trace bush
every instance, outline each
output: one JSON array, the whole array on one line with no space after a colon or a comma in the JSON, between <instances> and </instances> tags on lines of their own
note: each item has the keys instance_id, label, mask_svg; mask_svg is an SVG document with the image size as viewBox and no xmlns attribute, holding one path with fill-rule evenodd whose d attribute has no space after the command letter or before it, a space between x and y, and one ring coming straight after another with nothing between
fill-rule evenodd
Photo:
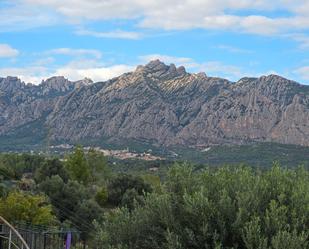
<instances>
[{"instance_id":1,"label":"bush","mask_svg":"<svg viewBox=\"0 0 309 249\"><path fill-rule=\"evenodd\" d=\"M124 195L127 190L134 189L138 195L144 195L144 193L148 193L152 192L152 188L151 188L150 184L144 182L144 180L140 177L123 174L116 177L109 182L108 187L108 200L110 204L117 206L119 206L121 203Z\"/></svg>"},{"instance_id":2,"label":"bush","mask_svg":"<svg viewBox=\"0 0 309 249\"><path fill-rule=\"evenodd\" d=\"M0 215L4 217L9 221L24 221L29 222L36 225L40 224L49 225L53 224L56 220L52 213L52 206L48 205L45 197L40 195L33 195L20 192L11 192L8 196L0 201Z\"/></svg>"},{"instance_id":3,"label":"bush","mask_svg":"<svg viewBox=\"0 0 309 249\"><path fill-rule=\"evenodd\" d=\"M37 169L35 173L35 177L34 178L37 183L41 183L49 177L49 178L56 175L60 176L64 182L67 182L69 177L68 178L68 173L63 164L59 159L49 159L42 164L42 166Z\"/></svg>"},{"instance_id":4,"label":"bush","mask_svg":"<svg viewBox=\"0 0 309 249\"><path fill-rule=\"evenodd\" d=\"M103 187L96 193L95 198L96 202L102 207L104 207L106 205L108 198L108 192L106 187Z\"/></svg>"},{"instance_id":5,"label":"bush","mask_svg":"<svg viewBox=\"0 0 309 249\"><path fill-rule=\"evenodd\" d=\"M264 172L255 171L250 168L244 167L222 168L215 170L208 169L198 173L193 171L188 165L177 165L169 170L163 193L153 193L146 196L143 205L138 205L131 209L131 200L136 197L136 193L129 191L122 197L127 203L126 208L118 209L106 215L104 222L97 229L98 248L131 248L148 249L171 248L214 249L218 248L261 249L308 248L309 232L309 172L301 168L294 170L283 169L278 165L274 165L272 169Z\"/></svg>"}]
</instances>

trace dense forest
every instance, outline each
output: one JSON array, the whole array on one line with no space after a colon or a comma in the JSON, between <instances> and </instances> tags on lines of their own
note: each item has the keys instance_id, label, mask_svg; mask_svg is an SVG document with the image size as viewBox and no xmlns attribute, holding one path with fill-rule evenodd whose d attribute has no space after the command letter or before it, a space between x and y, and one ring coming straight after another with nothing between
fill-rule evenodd
<instances>
[{"instance_id":1,"label":"dense forest","mask_svg":"<svg viewBox=\"0 0 309 249\"><path fill-rule=\"evenodd\" d=\"M208 167L201 165L193 165L183 162L163 164L164 170L156 171L148 171L152 164L139 162L137 171L132 163L126 172L117 169L124 169L112 163L102 154L92 149L85 151L78 145L74 151L63 158L53 158L45 156L22 154L0 154L0 214L12 223L23 222L35 225L72 228L80 231L81 240L85 241L87 248L99 249L103 248L118 249L140 248L155 249L159 248L182 249L190 248L229 249L300 249L309 248L309 170L304 166L286 168L275 162L271 168L260 168L241 165Z\"/></svg>"}]
</instances>

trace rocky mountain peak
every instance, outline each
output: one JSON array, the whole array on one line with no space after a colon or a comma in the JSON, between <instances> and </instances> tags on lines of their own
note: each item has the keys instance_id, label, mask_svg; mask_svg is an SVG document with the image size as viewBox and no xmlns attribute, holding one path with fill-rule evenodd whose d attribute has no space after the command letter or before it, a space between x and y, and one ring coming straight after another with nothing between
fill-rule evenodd
<instances>
[{"instance_id":1,"label":"rocky mountain peak","mask_svg":"<svg viewBox=\"0 0 309 249\"><path fill-rule=\"evenodd\" d=\"M86 86L90 85L94 83L90 78L85 77L84 79L74 82L74 87L77 88L81 87L82 86Z\"/></svg>"},{"instance_id":2,"label":"rocky mountain peak","mask_svg":"<svg viewBox=\"0 0 309 249\"><path fill-rule=\"evenodd\" d=\"M81 82L86 85L88 85L94 83L92 80L92 79L85 77L84 79L79 81L80 82Z\"/></svg>"},{"instance_id":3,"label":"rocky mountain peak","mask_svg":"<svg viewBox=\"0 0 309 249\"><path fill-rule=\"evenodd\" d=\"M153 60L146 64L144 68L147 70L151 71L152 72L164 71L168 70L169 66L167 65L163 62L158 59L154 60Z\"/></svg>"},{"instance_id":4,"label":"rocky mountain peak","mask_svg":"<svg viewBox=\"0 0 309 249\"><path fill-rule=\"evenodd\" d=\"M273 83L277 84L280 83L289 84L293 82L281 76L273 74L269 74L271 75L261 76L259 79L260 82L267 82L269 84L275 84Z\"/></svg>"},{"instance_id":5,"label":"rocky mountain peak","mask_svg":"<svg viewBox=\"0 0 309 249\"><path fill-rule=\"evenodd\" d=\"M70 81L63 76L54 76L52 77L51 77L47 79L42 81L42 85L51 86L56 86L63 85L69 82Z\"/></svg>"},{"instance_id":6,"label":"rocky mountain peak","mask_svg":"<svg viewBox=\"0 0 309 249\"><path fill-rule=\"evenodd\" d=\"M240 86L245 85L250 85L255 84L260 86L262 85L270 87L274 87L291 86L300 86L300 84L296 82L289 80L281 76L273 74L272 74L265 76L265 75L258 78L254 77L244 77L237 81L236 84Z\"/></svg>"},{"instance_id":7,"label":"rocky mountain peak","mask_svg":"<svg viewBox=\"0 0 309 249\"><path fill-rule=\"evenodd\" d=\"M43 88L43 92L46 93L52 91L61 92L65 92L71 89L73 85L73 83L69 81L69 80L62 76L54 76L52 77L42 81L41 86Z\"/></svg>"},{"instance_id":8,"label":"rocky mountain peak","mask_svg":"<svg viewBox=\"0 0 309 249\"><path fill-rule=\"evenodd\" d=\"M164 80L168 80L177 77L183 76L187 74L185 68L181 66L177 68L174 64L167 65L158 59L157 60L153 60L144 66L138 66L135 72L137 73L141 73L151 78L154 78Z\"/></svg>"},{"instance_id":9,"label":"rocky mountain peak","mask_svg":"<svg viewBox=\"0 0 309 249\"><path fill-rule=\"evenodd\" d=\"M183 66L181 66L177 68L177 71L179 75L183 75L187 73L185 67Z\"/></svg>"},{"instance_id":10,"label":"rocky mountain peak","mask_svg":"<svg viewBox=\"0 0 309 249\"><path fill-rule=\"evenodd\" d=\"M25 86L24 82L23 82L17 77L7 76L9 77L4 78L0 78L0 90L8 92L16 91L15 90L23 88Z\"/></svg>"}]
</instances>

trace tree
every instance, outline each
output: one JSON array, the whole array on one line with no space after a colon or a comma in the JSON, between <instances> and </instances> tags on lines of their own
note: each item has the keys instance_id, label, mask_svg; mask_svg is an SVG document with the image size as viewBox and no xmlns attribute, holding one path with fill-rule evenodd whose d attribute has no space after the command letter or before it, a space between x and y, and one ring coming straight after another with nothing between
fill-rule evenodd
<instances>
[{"instance_id":1,"label":"tree","mask_svg":"<svg viewBox=\"0 0 309 249\"><path fill-rule=\"evenodd\" d=\"M107 157L105 156L101 153L92 148L88 151L88 152L86 156L89 169L91 176L92 181L105 183L108 178L109 178L111 174L110 170L108 166Z\"/></svg>"},{"instance_id":2,"label":"tree","mask_svg":"<svg viewBox=\"0 0 309 249\"><path fill-rule=\"evenodd\" d=\"M80 182L70 180L66 183L57 175L55 175L50 178L48 178L39 185L39 189L45 193L49 197L52 204L55 212L57 216L60 221L65 223L70 224L78 230L82 231L82 238L84 239L88 238L90 233L93 229L92 223L94 219L99 219L103 215L101 207L99 206L97 202L93 200L93 195L90 189L79 183Z\"/></svg>"},{"instance_id":3,"label":"tree","mask_svg":"<svg viewBox=\"0 0 309 249\"><path fill-rule=\"evenodd\" d=\"M19 154L8 153L6 154L1 154L0 157L0 165L7 168L8 170L9 168L12 173L13 171L14 178L18 179L21 178L24 173L34 173L34 171L44 163L45 159L43 156L24 154L19 155Z\"/></svg>"},{"instance_id":4,"label":"tree","mask_svg":"<svg viewBox=\"0 0 309 249\"><path fill-rule=\"evenodd\" d=\"M49 197L52 204L55 209L55 212L61 221L68 219L74 214L82 200L91 198L89 194L84 186L76 181L71 181L71 180L66 183L57 175L47 179L39 185L39 189L45 193Z\"/></svg>"},{"instance_id":5,"label":"tree","mask_svg":"<svg viewBox=\"0 0 309 249\"><path fill-rule=\"evenodd\" d=\"M95 198L96 202L102 207L104 207L107 202L108 198L108 191L106 187L103 187L96 193Z\"/></svg>"},{"instance_id":6,"label":"tree","mask_svg":"<svg viewBox=\"0 0 309 249\"><path fill-rule=\"evenodd\" d=\"M16 173L13 169L8 167L9 166L5 166L0 164L0 178L3 180L11 180L16 179L19 177L16 174Z\"/></svg>"},{"instance_id":7,"label":"tree","mask_svg":"<svg viewBox=\"0 0 309 249\"><path fill-rule=\"evenodd\" d=\"M154 191L159 193L162 192L162 187L160 179L160 177L156 175L150 174L145 174L141 176L144 181L145 182L149 184L150 184Z\"/></svg>"},{"instance_id":8,"label":"tree","mask_svg":"<svg viewBox=\"0 0 309 249\"><path fill-rule=\"evenodd\" d=\"M206 169L201 172L197 172L189 165L178 165L169 170L162 192L156 192L144 196L143 205L135 205L133 210L131 200L139 197L127 182L132 182L122 178L113 181L114 193L117 197L122 196L122 200L128 204L107 214L102 224L97 230L97 237L103 248L136 248L143 249L172 248L211 249L225 248L254 249L268 249L309 248L309 171L305 169L283 169L276 163L272 169L262 172L248 167L238 166L221 167L217 169ZM123 194L122 189L129 189Z\"/></svg>"},{"instance_id":9,"label":"tree","mask_svg":"<svg viewBox=\"0 0 309 249\"><path fill-rule=\"evenodd\" d=\"M72 179L84 184L88 184L90 180L90 172L88 164L82 147L77 145L73 153L68 156L65 163L66 168L68 171Z\"/></svg>"},{"instance_id":10,"label":"tree","mask_svg":"<svg viewBox=\"0 0 309 249\"><path fill-rule=\"evenodd\" d=\"M116 206L120 205L122 200L123 196L127 190L134 189L138 195L143 195L144 193L148 193L152 192L152 188L151 188L150 184L144 182L144 180L140 177L123 174L116 177L110 181L107 188L108 188L108 202Z\"/></svg>"},{"instance_id":11,"label":"tree","mask_svg":"<svg viewBox=\"0 0 309 249\"><path fill-rule=\"evenodd\" d=\"M300 234L298 234L295 230L292 232L284 231L280 231L277 235L273 237L271 241L272 247L274 249L292 249L290 248L297 249L301 249L308 248L309 246L309 241L308 230L306 233L305 231Z\"/></svg>"},{"instance_id":12,"label":"tree","mask_svg":"<svg viewBox=\"0 0 309 249\"><path fill-rule=\"evenodd\" d=\"M0 200L0 215L4 217L10 221L24 221L29 222L36 225L49 225L55 223L56 220L54 215L52 213L52 209L51 205L47 204L47 200L44 196L40 195L33 195L20 192L10 192L7 198Z\"/></svg>"},{"instance_id":13,"label":"tree","mask_svg":"<svg viewBox=\"0 0 309 249\"><path fill-rule=\"evenodd\" d=\"M130 189L126 190L126 191L122 197L121 203L121 206L126 207L130 210L133 210L136 205L137 204L141 204L145 201L144 200L143 196L139 195L137 191L133 188L134 189Z\"/></svg>"},{"instance_id":14,"label":"tree","mask_svg":"<svg viewBox=\"0 0 309 249\"><path fill-rule=\"evenodd\" d=\"M85 240L95 235L93 234L94 228L93 221L96 220L100 220L103 215L103 211L99 205L94 200L90 199L86 200L83 200L78 206L71 220L77 229L78 228L81 232L82 230L82 239Z\"/></svg>"},{"instance_id":15,"label":"tree","mask_svg":"<svg viewBox=\"0 0 309 249\"><path fill-rule=\"evenodd\" d=\"M62 181L67 182L69 177L68 174L68 173L63 164L60 160L55 158L56 159L49 159L43 163L41 167L40 167L36 170L34 178L37 183L39 183L43 182L46 178L51 177L55 175L58 175L64 180Z\"/></svg>"},{"instance_id":16,"label":"tree","mask_svg":"<svg viewBox=\"0 0 309 249\"><path fill-rule=\"evenodd\" d=\"M8 193L8 189L6 185L0 181L0 198L4 198L7 197Z\"/></svg>"}]
</instances>

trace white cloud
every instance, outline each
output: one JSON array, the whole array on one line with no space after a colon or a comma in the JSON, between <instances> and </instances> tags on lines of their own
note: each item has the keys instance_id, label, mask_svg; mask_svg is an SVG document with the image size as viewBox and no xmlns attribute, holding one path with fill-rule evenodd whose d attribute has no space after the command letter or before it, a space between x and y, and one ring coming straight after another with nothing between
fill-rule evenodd
<instances>
[{"instance_id":1,"label":"white cloud","mask_svg":"<svg viewBox=\"0 0 309 249\"><path fill-rule=\"evenodd\" d=\"M219 61L210 61L202 63L199 66L199 71L203 71L212 76L219 77L225 77L229 79L230 80L237 80L242 77L243 77L249 74L245 72L244 72L242 68L237 66L231 65L227 65Z\"/></svg>"},{"instance_id":2,"label":"white cloud","mask_svg":"<svg viewBox=\"0 0 309 249\"><path fill-rule=\"evenodd\" d=\"M0 8L0 32L6 32L26 30L41 27L51 26L57 24L62 23L62 20L57 13L49 9L43 8L39 5L31 5L22 0L10 0L10 5L7 7Z\"/></svg>"},{"instance_id":3,"label":"white cloud","mask_svg":"<svg viewBox=\"0 0 309 249\"><path fill-rule=\"evenodd\" d=\"M63 48L58 48L56 49L50 50L45 53L50 54L55 54L73 56L92 56L98 59L99 59L102 57L102 53L98 50L90 49L81 49Z\"/></svg>"},{"instance_id":4,"label":"white cloud","mask_svg":"<svg viewBox=\"0 0 309 249\"><path fill-rule=\"evenodd\" d=\"M253 51L247 49L239 48L228 45L219 45L214 47L216 48L227 51L231 53L249 54L251 54Z\"/></svg>"},{"instance_id":5,"label":"white cloud","mask_svg":"<svg viewBox=\"0 0 309 249\"><path fill-rule=\"evenodd\" d=\"M19 53L19 51L18 50L11 47L10 45L6 44L0 44L0 58L5 58L16 57Z\"/></svg>"},{"instance_id":6,"label":"white cloud","mask_svg":"<svg viewBox=\"0 0 309 249\"><path fill-rule=\"evenodd\" d=\"M205 72L208 76L226 78L232 81L236 81L245 76L258 77L261 75L278 74L276 71L270 71L262 73L258 73L250 71L239 66L226 64L219 61L210 61L198 62L191 58L187 57L179 57L157 54L151 54L138 57L138 63L126 64L104 65L95 59L91 60L81 59L72 61L65 65L60 66L54 65L51 66L48 64L53 62L53 58L47 58L47 61L38 61L27 67L19 68L0 68L0 76L16 76L29 83L39 84L44 79L57 75L63 76L72 81L76 81L85 78L85 77L90 78L95 82L108 80L127 72L133 71L139 63L145 64L152 60L159 59L167 64L174 63L178 66L184 65L188 71L194 73L201 72ZM309 79L309 67L302 67L294 71L304 79Z\"/></svg>"},{"instance_id":7,"label":"white cloud","mask_svg":"<svg viewBox=\"0 0 309 249\"><path fill-rule=\"evenodd\" d=\"M153 30L157 31L177 30L200 29L226 31L254 34L268 36L281 36L288 40L286 35L292 32L308 34L309 30L309 0L276 0L272 1L266 0L219 0L215 1L209 0L193 0L189 1L169 0L89 0L10 0L8 7L0 9L0 32L15 31L61 24L74 26L75 34L103 38L128 39L140 39L146 37L143 32ZM117 25L116 29L111 31L101 30L78 29L94 21L108 21L112 21ZM135 24L135 31L127 31L121 27L127 25L126 19ZM294 40L300 43L301 48L308 48L308 38L298 38ZM119 22L114 22L116 20L122 20Z\"/></svg>"},{"instance_id":8,"label":"white cloud","mask_svg":"<svg viewBox=\"0 0 309 249\"><path fill-rule=\"evenodd\" d=\"M134 40L142 38L142 34L137 32L125 31L121 30L117 30L106 32L101 32L86 30L82 29L84 30L77 30L75 33L75 34L80 35L91 36L99 38L113 38L126 39L130 39Z\"/></svg>"},{"instance_id":9,"label":"white cloud","mask_svg":"<svg viewBox=\"0 0 309 249\"><path fill-rule=\"evenodd\" d=\"M33 5L37 5L46 6L50 7L59 13L74 20L81 19L96 20L120 18L134 18L140 15L136 11L140 9L138 1L118 0L104 1L106 0L65 0L67 1L59 0L47 0L43 1L39 0L23 0L23 2Z\"/></svg>"},{"instance_id":10,"label":"white cloud","mask_svg":"<svg viewBox=\"0 0 309 249\"><path fill-rule=\"evenodd\" d=\"M55 62L55 59L54 58L49 56L50 57L45 57L34 61L32 64L34 66L48 66Z\"/></svg>"},{"instance_id":11,"label":"white cloud","mask_svg":"<svg viewBox=\"0 0 309 249\"><path fill-rule=\"evenodd\" d=\"M295 70L294 73L300 76L301 79L305 80L309 80L309 66L304 66L302 67L301 67Z\"/></svg>"},{"instance_id":12,"label":"white cloud","mask_svg":"<svg viewBox=\"0 0 309 249\"><path fill-rule=\"evenodd\" d=\"M99 81L105 81L112 78L120 75L127 72L131 71L136 67L122 64L108 66L104 66L96 65L98 66L78 67L75 63L71 63L63 67L58 68L54 73L54 75L61 75L66 77L69 79L74 81L82 79L86 77L91 79L96 82Z\"/></svg>"},{"instance_id":13,"label":"white cloud","mask_svg":"<svg viewBox=\"0 0 309 249\"><path fill-rule=\"evenodd\" d=\"M170 30L200 28L211 29L227 30L257 34L268 35L280 33L289 30L309 30L309 5L307 0L278 0L274 1L264 0L241 0L237 1L231 0L219 0L215 1L205 0L184 1L172 0L168 1L164 0L151 0L147 1L141 0L112 0L108 1L88 0L47 0L43 1L39 0L22 0L25 4L36 6L47 7L64 16L69 20L76 23L85 20L104 20L127 19L137 19L140 27L153 28L158 28ZM279 11L289 13L285 16L281 17L271 16L271 12ZM253 10L259 14L255 15L244 15L243 13L249 12Z\"/></svg>"},{"instance_id":14,"label":"white cloud","mask_svg":"<svg viewBox=\"0 0 309 249\"><path fill-rule=\"evenodd\" d=\"M0 68L0 73L1 77L11 76L15 76L19 78L23 81L27 83L30 83L39 84L44 77L49 74L48 73L47 68L39 66L28 66L30 67L17 68L19 67L5 68Z\"/></svg>"},{"instance_id":15,"label":"white cloud","mask_svg":"<svg viewBox=\"0 0 309 249\"><path fill-rule=\"evenodd\" d=\"M289 37L298 42L300 43L299 48L304 49L309 49L309 36L308 36L304 34L292 34L290 35L289 36Z\"/></svg>"},{"instance_id":16,"label":"white cloud","mask_svg":"<svg viewBox=\"0 0 309 249\"><path fill-rule=\"evenodd\" d=\"M86 77L91 79L96 82L99 81L105 81L112 78L120 75L127 72L134 70L135 66L121 64L106 66L102 65L96 60L74 60L65 65L59 66L52 65L54 66L47 65L43 62L37 61L33 65L22 67L0 68L0 77L13 76L17 76L23 81L27 83L39 84L43 79L46 79L56 75L65 77L72 81L80 80Z\"/></svg>"}]
</instances>

